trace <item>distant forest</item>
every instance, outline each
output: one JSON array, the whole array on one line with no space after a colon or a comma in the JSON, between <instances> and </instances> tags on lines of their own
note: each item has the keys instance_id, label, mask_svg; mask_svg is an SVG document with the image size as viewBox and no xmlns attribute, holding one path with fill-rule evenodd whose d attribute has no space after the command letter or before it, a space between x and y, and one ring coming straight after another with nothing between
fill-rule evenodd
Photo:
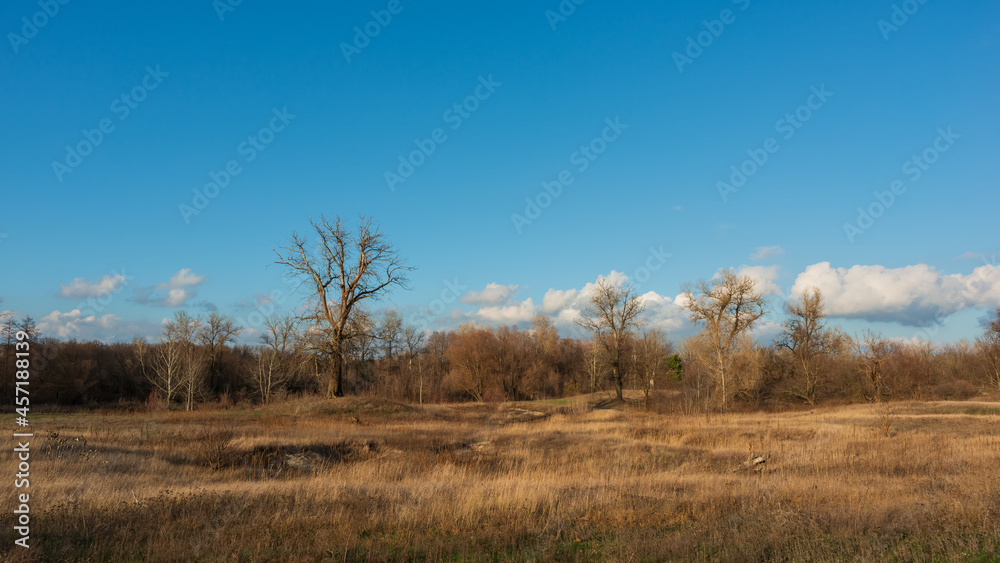
<instances>
[{"instance_id":1,"label":"distant forest","mask_svg":"<svg viewBox=\"0 0 1000 563\"><path fill-rule=\"evenodd\" d=\"M783 408L798 405L908 399L964 399L1000 392L1000 313L979 340L934 348L930 343L906 344L869 333L854 339L835 328L821 327L809 350L803 340L801 318L792 317L781 336L771 346L759 346L747 338L735 343L727 361L730 372L724 394L710 335L704 332L672 345L659 330L644 330L625 340L619 367L624 388L643 390L652 408L688 410ZM287 397L325 393L334 372L333 350L321 333L288 316L268 318L259 345L233 344L240 330L229 317L215 313L204 319L180 312L165 326L163 338L153 344L140 339L127 343L61 341L39 334L32 318L8 319L0 326L0 360L6 381L13 381L15 333L21 329L32 336L32 404L95 405L114 403L147 403L191 409L202 403L264 403ZM600 336L584 340L559 337L550 319L539 315L529 328L463 325L454 331L423 333L406 324L394 310L380 315L358 314L353 321L342 392L408 402L499 401L555 398L616 388L612 359ZM5 404L13 404L12 385L3 386Z\"/></svg>"},{"instance_id":2,"label":"distant forest","mask_svg":"<svg viewBox=\"0 0 1000 563\"><path fill-rule=\"evenodd\" d=\"M853 336L827 323L822 293L814 287L787 304L783 331L771 345L763 346L752 337L754 328L771 312L755 280L730 270L684 287L681 301L699 332L675 345L663 331L645 326L643 302L630 285L600 278L577 322L592 338L581 340L560 337L550 317L536 316L529 327L463 325L452 331L429 331L406 322L396 309L374 314L368 306L394 288L406 288L408 267L372 219L362 217L355 229L325 217L309 223L315 232L311 240L294 232L287 243L274 250L277 264L310 291L306 316L271 315L254 324L260 341L253 345L235 343L244 328L231 317L214 312L205 318L178 311L154 343L137 338L130 343L62 342L40 334L32 318L0 318L0 345L5 381L13 381L15 342L19 331L31 340L31 404L88 405L141 402L190 409L204 403L268 402L302 394L369 394L392 400L420 403L549 399L613 389L619 402L627 389L639 390L646 407L688 411L776 408L832 402L961 399L1000 393L1000 307L976 340L940 347L889 340L870 330ZM13 385L3 387L4 401L13 404Z\"/></svg>"}]
</instances>

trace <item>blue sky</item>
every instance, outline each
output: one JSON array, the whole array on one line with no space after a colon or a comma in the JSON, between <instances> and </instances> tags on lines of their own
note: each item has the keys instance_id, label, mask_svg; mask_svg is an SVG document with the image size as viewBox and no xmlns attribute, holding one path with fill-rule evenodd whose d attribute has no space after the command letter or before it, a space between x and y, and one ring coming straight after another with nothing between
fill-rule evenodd
<instances>
[{"instance_id":1,"label":"blue sky","mask_svg":"<svg viewBox=\"0 0 1000 563\"><path fill-rule=\"evenodd\" d=\"M0 307L41 319L48 336L109 339L155 334L162 319L181 309L230 313L253 325L250 314L269 300L291 311L305 295L289 295L270 250L319 215L374 216L412 266L411 291L393 293L388 303L433 329L463 322L518 323L540 311L558 317L566 335L591 283L603 274L642 283L651 321L678 339L691 331L676 300L681 285L732 267L758 277L771 294L774 313L760 336L775 332L784 299L813 284L827 292L832 321L853 332L871 326L892 337L953 341L977 335L979 320L1000 303L1000 241L997 236L1000 27L996 2L841 2L822 5L747 0L702 2L510 2L471 6L463 2L365 1L347 6L307 3L181 1L167 4L50 2L8 1L0 8L3 148L0 175L6 213L0 219ZM228 169L228 184L214 197L199 201L195 193ZM393 182L402 158L418 164L403 182Z\"/></svg>"}]
</instances>

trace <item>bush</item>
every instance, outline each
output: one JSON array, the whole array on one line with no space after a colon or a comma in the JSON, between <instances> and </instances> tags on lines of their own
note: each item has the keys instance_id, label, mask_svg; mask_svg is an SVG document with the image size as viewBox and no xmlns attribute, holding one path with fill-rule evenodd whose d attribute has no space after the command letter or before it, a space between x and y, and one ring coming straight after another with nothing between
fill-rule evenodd
<instances>
[{"instance_id":1,"label":"bush","mask_svg":"<svg viewBox=\"0 0 1000 563\"><path fill-rule=\"evenodd\" d=\"M236 433L229 425L219 429L206 427L196 435L194 449L195 457L198 464L214 470L219 470L232 464L233 450L231 443Z\"/></svg>"}]
</instances>

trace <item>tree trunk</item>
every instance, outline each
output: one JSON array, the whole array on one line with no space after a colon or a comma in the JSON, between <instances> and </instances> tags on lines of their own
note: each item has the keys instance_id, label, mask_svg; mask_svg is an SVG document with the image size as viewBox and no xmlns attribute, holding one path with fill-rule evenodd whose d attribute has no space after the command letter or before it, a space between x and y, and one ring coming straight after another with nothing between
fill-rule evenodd
<instances>
[{"instance_id":1,"label":"tree trunk","mask_svg":"<svg viewBox=\"0 0 1000 563\"><path fill-rule=\"evenodd\" d=\"M727 400L727 378L725 362L722 350L717 348L717 352L718 366L722 388L722 412L726 412Z\"/></svg>"},{"instance_id":2,"label":"tree trunk","mask_svg":"<svg viewBox=\"0 0 1000 563\"><path fill-rule=\"evenodd\" d=\"M618 402L623 402L623 386L622 377L620 371L620 369L617 365L613 367L614 376L616 384L616 392Z\"/></svg>"},{"instance_id":3,"label":"tree trunk","mask_svg":"<svg viewBox=\"0 0 1000 563\"><path fill-rule=\"evenodd\" d=\"M344 397L343 384L343 379L346 361L345 354L346 343L344 339L338 337L335 341L334 361L335 365L334 368L335 372L332 377L328 391L328 398L340 397Z\"/></svg>"}]
</instances>

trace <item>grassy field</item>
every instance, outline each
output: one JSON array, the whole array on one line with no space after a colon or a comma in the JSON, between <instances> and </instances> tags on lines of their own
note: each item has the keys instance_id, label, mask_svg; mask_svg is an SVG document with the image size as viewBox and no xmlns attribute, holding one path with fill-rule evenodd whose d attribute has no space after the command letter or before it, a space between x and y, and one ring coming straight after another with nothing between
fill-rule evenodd
<instances>
[{"instance_id":1,"label":"grassy field","mask_svg":"<svg viewBox=\"0 0 1000 563\"><path fill-rule=\"evenodd\" d=\"M1 556L5 561L128 560L278 561L363 560L737 560L928 560L995 561L1000 557L1000 403L899 403L887 411L861 405L782 414L660 415L633 408L595 408L595 397L562 402L414 407L359 399L305 400L252 410L205 410L196 412L86 413L34 415L31 472L32 548L16 548L8 525ZM12 477L16 463L9 448L2 455ZM13 494L5 496L5 514L13 510Z\"/></svg>"}]
</instances>

